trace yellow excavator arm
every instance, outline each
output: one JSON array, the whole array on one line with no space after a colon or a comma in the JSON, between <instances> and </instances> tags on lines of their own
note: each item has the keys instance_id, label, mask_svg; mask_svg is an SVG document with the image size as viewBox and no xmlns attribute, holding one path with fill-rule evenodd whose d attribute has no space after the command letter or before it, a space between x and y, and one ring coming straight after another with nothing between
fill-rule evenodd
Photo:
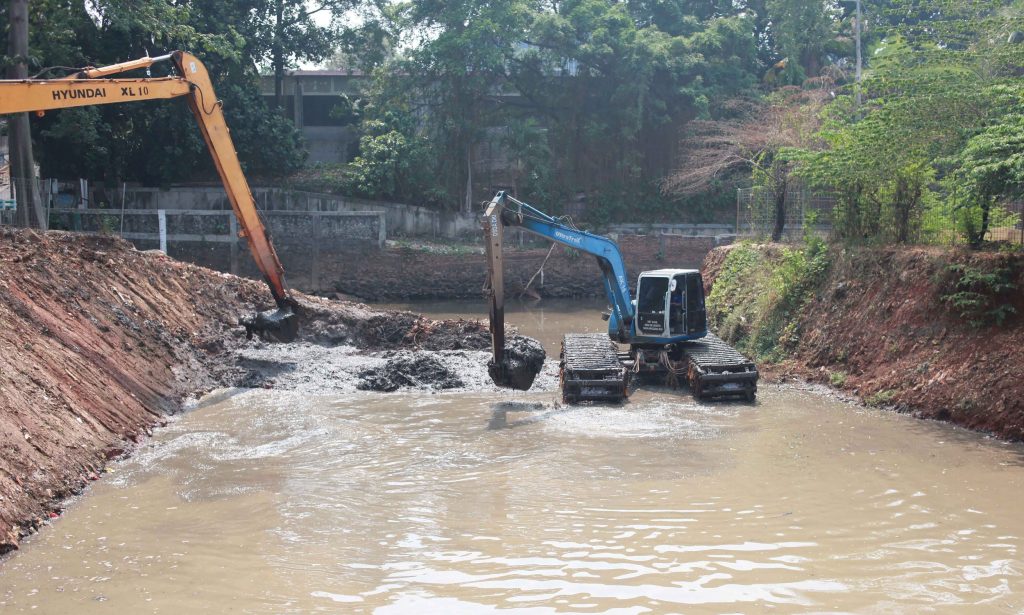
<instances>
[{"instance_id":1,"label":"yellow excavator arm","mask_svg":"<svg viewBox=\"0 0 1024 615\"><path fill-rule=\"evenodd\" d=\"M84 106L185 97L196 119L241 228L240 235L247 239L251 252L278 306L278 311L272 314L263 313L243 321L250 333L256 331L275 340L291 341L297 334L296 305L286 286L283 268L260 217L252 193L244 175L230 136L220 102L216 97L208 71L194 55L179 50L163 56L143 58L99 68L87 68L62 79L0 80L0 114L36 112ZM177 69L177 76L154 78L107 78L112 75L149 66L169 59Z\"/></svg>"}]
</instances>

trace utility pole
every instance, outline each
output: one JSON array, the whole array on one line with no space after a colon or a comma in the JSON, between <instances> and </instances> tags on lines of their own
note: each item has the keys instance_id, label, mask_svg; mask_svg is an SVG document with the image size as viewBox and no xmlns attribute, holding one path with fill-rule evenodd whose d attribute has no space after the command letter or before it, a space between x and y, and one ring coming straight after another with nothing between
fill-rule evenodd
<instances>
[{"instance_id":1,"label":"utility pole","mask_svg":"<svg viewBox=\"0 0 1024 615\"><path fill-rule=\"evenodd\" d=\"M856 44L856 105L858 109L861 104L862 100L861 82L862 76L862 60L861 37L862 28L861 24L862 20L861 4L861 0L856 0L855 36Z\"/></svg>"},{"instance_id":2,"label":"utility pole","mask_svg":"<svg viewBox=\"0 0 1024 615\"><path fill-rule=\"evenodd\" d=\"M21 227L35 227L45 230L47 225L46 216L41 203L35 175L29 118L28 112L10 115L8 120L10 169L12 185L15 189L17 205L16 222ZM10 23L8 53L12 63L8 69L7 74L8 79L26 79L28 75L28 0L9 0L9 19Z\"/></svg>"}]
</instances>

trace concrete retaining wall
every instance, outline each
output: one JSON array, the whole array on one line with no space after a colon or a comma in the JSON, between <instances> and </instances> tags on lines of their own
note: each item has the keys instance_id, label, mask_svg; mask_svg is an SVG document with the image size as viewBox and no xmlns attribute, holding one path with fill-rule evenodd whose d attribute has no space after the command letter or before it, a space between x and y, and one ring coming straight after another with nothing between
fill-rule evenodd
<instances>
[{"instance_id":1,"label":"concrete retaining wall","mask_svg":"<svg viewBox=\"0 0 1024 615\"><path fill-rule=\"evenodd\" d=\"M280 253L290 284L302 291L328 293L336 292L372 301L431 299L471 299L480 297L486 274L486 263L482 249L456 254L441 254L406 248L378 251L336 250L322 249L316 258L308 251L282 249ZM706 254L716 246L731 241L705 237L658 236L646 237L629 235L618 239L633 284L640 271L670 267L681 268L699 268ZM536 278L531 288L548 297L579 297L602 296L603 290L600 271L594 259L588 255L557 246L544 267L544 274ZM548 253L547 248L521 250L507 249L505 253L505 275L508 294L513 297L520 293L532 276L537 272ZM201 246L196 244L188 254L172 253L174 257L228 272L230 255L225 247L210 244ZM240 258L240 274L255 276L256 270L250 258Z\"/></svg>"},{"instance_id":2,"label":"concrete retaining wall","mask_svg":"<svg viewBox=\"0 0 1024 615\"><path fill-rule=\"evenodd\" d=\"M480 298L486 275L486 261L482 252L462 255L438 255L408 250L385 250L378 258L365 260L339 259L324 262L322 280L332 280L336 291L371 300L462 298ZM670 267L677 268L699 268L706 254L717 245L715 238L657 237L622 236L618 241L633 285L640 271ZM601 274L594 257L558 246L554 250L544 267L543 276L537 276L530 288L547 297L579 297L604 296ZM520 293L544 262L548 249L505 250L505 276L507 293L513 297Z\"/></svg>"},{"instance_id":3,"label":"concrete retaining wall","mask_svg":"<svg viewBox=\"0 0 1024 615\"><path fill-rule=\"evenodd\" d=\"M259 207L265 211L293 211L352 212L379 211L385 214L389 236L455 237L478 234L480 227L475 214L469 215L453 212L441 212L421 207L398 203L365 200L334 195L270 188L253 188L253 195ZM223 188L216 186L206 187L178 187L166 190L157 188L131 188L126 190L126 207L133 209L157 209L174 210L178 209L229 210L230 206Z\"/></svg>"}]
</instances>

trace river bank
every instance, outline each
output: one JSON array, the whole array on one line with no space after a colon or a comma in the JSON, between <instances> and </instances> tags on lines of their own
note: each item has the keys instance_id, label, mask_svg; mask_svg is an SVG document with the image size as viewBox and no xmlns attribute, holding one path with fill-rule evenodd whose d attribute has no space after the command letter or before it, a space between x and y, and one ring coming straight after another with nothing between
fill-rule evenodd
<instances>
[{"instance_id":1,"label":"river bank","mask_svg":"<svg viewBox=\"0 0 1024 615\"><path fill-rule=\"evenodd\" d=\"M0 235L0 448L0 553L17 548L20 539L62 512L62 501L99 477L108 460L126 455L181 407L184 399L218 387L270 388L316 394L407 389L497 392L485 375L489 333L481 322L458 318L430 319L414 313L300 296L304 324L299 342L285 347L246 341L237 317L272 305L265 285L180 262L158 253L138 252L127 243L109 237L3 230ZM767 326L757 298L774 296L772 272L786 262L784 247L745 247L712 251L706 265L706 281L717 283L708 303L720 332L760 359L764 373L779 382L796 376L825 383L873 404L949 421L1013 440L1024 439L1023 391L1015 370L1023 341L1020 292L987 306L978 317L1002 308L1004 323L974 324L944 297L971 289L956 286L966 273L1011 270L1016 288L1021 287L1019 262L997 254L957 256L952 262L941 252L922 250L849 252L837 255L811 280L797 279L801 303ZM575 302L544 315L544 301L527 316L551 356L565 330L604 330L594 305ZM540 392L557 389L557 369L550 359L534 388ZM746 268L729 264L730 254L749 256ZM587 320L575 321L578 310L586 311Z\"/></svg>"},{"instance_id":2,"label":"river bank","mask_svg":"<svg viewBox=\"0 0 1024 615\"><path fill-rule=\"evenodd\" d=\"M709 316L721 336L756 358L764 379L781 381L800 377L854 395L867 405L889 408L921 418L945 421L1014 441L1024 441L1024 382L1019 373L1024 347L1024 257L1017 253L951 251L937 248L843 248L839 247L797 248L775 245L740 244L714 249L704 263L705 283L709 290Z\"/></svg>"},{"instance_id":3,"label":"river bank","mask_svg":"<svg viewBox=\"0 0 1024 615\"><path fill-rule=\"evenodd\" d=\"M108 460L125 455L181 407L184 399L222 386L301 388L315 381L321 390L467 387L488 385L484 364L490 341L485 324L462 320L436 321L407 312L375 310L364 305L298 296L303 322L300 341L283 354L258 341L247 343L237 317L273 306L265 285L170 259L158 252L139 252L126 242L114 238L3 229L0 238L0 422L0 554L16 548L21 538L61 512L61 502L98 478Z\"/></svg>"}]
</instances>

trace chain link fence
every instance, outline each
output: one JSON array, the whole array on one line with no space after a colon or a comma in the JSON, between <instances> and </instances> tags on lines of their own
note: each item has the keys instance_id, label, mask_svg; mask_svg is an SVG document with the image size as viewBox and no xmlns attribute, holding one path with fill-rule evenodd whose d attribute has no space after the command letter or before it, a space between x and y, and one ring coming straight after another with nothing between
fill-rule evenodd
<instances>
[{"instance_id":1,"label":"chain link fence","mask_svg":"<svg viewBox=\"0 0 1024 615\"><path fill-rule=\"evenodd\" d=\"M982 228L982 212L976 208L965 207L952 200L947 200L928 207L922 217L921 239L923 243L935 245L965 245L970 243L970 230ZM983 240L988 242L1007 243L1020 245L1024 244L1024 227L1021 222L1024 217L1024 200L1011 200L994 204L989 211L987 229Z\"/></svg>"},{"instance_id":2,"label":"chain link fence","mask_svg":"<svg viewBox=\"0 0 1024 615\"><path fill-rule=\"evenodd\" d=\"M989 241L1014 243L1024 245L1024 200L1014 200L1000 205L996 211L996 216L990 225L985 238Z\"/></svg>"},{"instance_id":3,"label":"chain link fence","mask_svg":"<svg viewBox=\"0 0 1024 615\"><path fill-rule=\"evenodd\" d=\"M831 237L833 214L836 203L835 195L825 193L818 193L802 188L796 188L785 191L783 203L784 213L784 224L781 237L781 241L794 241L803 238L807 232L811 232L824 238ZM737 190L736 228L738 236L762 239L773 237L777 220L776 209L779 204L775 191L759 188L742 188Z\"/></svg>"},{"instance_id":4,"label":"chain link fence","mask_svg":"<svg viewBox=\"0 0 1024 615\"><path fill-rule=\"evenodd\" d=\"M964 206L951 199L942 199L925 205L915 218L916 222L911 230L911 243L952 246L969 244L972 229L981 229L983 225L981 209ZM785 215L781 241L798 241L809 232L826 239L833 236L838 200L836 193L816 192L801 188L786 190L783 203ZM775 191L757 188L742 188L737 190L736 227L738 236L760 239L772 238L775 229L777 200ZM989 211L985 241L1024 245L1024 199L999 202L993 205Z\"/></svg>"}]
</instances>

